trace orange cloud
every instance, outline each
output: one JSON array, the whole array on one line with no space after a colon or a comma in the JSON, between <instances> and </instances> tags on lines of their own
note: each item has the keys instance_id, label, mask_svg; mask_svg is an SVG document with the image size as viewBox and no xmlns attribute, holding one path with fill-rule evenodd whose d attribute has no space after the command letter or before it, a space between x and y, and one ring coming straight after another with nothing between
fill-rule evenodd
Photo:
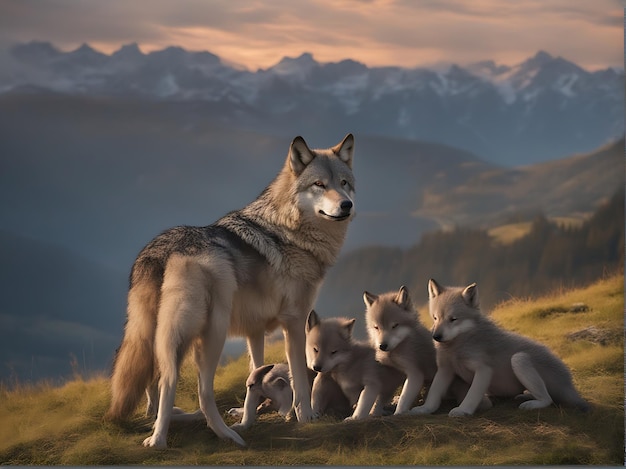
<instances>
[{"instance_id":1,"label":"orange cloud","mask_svg":"<svg viewBox=\"0 0 626 469\"><path fill-rule=\"evenodd\" d=\"M49 40L66 49L88 42L108 54L127 42L138 42L144 53L176 44L191 50L207 50L227 60L243 64L251 69L266 68L276 63L284 56L297 56L304 52L312 52L317 60L326 62L352 58L371 66L394 65L410 67L442 61L462 64L485 59L493 59L501 63L514 64L542 49L554 55L560 55L589 68L596 68L623 64L623 10L620 0L549 0L478 0L470 2L463 0L288 0L234 2L230 0L179 0L175 2L163 0L108 0L104 2L49 0L35 4L18 0L4 0L0 9L0 45L13 41Z\"/></svg>"}]
</instances>

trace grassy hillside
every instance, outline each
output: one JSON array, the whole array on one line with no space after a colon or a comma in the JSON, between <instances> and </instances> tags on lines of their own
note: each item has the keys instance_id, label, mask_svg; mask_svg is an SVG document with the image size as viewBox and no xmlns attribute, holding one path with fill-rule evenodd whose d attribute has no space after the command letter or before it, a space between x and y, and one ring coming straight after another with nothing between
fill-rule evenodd
<instances>
[{"instance_id":1,"label":"grassy hillside","mask_svg":"<svg viewBox=\"0 0 626 469\"><path fill-rule=\"evenodd\" d=\"M448 181L445 174L439 175L423 185L422 204L415 210L414 215L436 220L441 228L469 225L489 228L502 223L512 216L531 219L538 211L549 217L566 217L583 218L588 216L616 190L624 185L624 172L615 170L623 167L623 156L624 140L620 139L593 152L529 166L513 168L487 168L467 173L466 177L454 184Z\"/></svg>"},{"instance_id":2,"label":"grassy hillside","mask_svg":"<svg viewBox=\"0 0 626 469\"><path fill-rule=\"evenodd\" d=\"M616 465L624 462L623 310L624 302L623 276L616 276L581 289L557 292L539 299L513 299L491 312L494 320L505 327L535 338L549 345L572 369L576 386L595 407L589 414L554 407L537 411L521 412L511 400L497 400L491 410L467 419L450 419L443 410L432 416L384 417L359 422L343 423L327 417L308 425L285 422L275 414L262 415L255 425L242 435L249 445L243 450L232 443L220 441L203 423L173 425L170 430L167 450L144 449L140 443L149 434L151 423L139 413L123 427L102 422L102 418L109 401L108 380L103 378L86 381L79 378L60 388L45 385L0 392L0 464L36 465L148 464L181 465L376 465L591 464ZM219 369L216 381L217 405L225 411L241 403L244 397L247 360L242 357ZM184 366L176 403L189 411L197 407L197 395L194 370L187 362ZM282 342L268 346L266 362L283 359ZM574 303L584 303L589 310L581 312L569 312ZM424 307L420 311L424 324L431 325Z\"/></svg>"}]
</instances>

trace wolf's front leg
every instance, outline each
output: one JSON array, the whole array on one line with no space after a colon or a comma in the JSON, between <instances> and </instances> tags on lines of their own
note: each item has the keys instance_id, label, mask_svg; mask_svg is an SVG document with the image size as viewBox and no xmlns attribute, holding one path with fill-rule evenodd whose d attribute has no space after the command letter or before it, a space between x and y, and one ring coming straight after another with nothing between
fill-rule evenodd
<instances>
[{"instance_id":1,"label":"wolf's front leg","mask_svg":"<svg viewBox=\"0 0 626 469\"><path fill-rule=\"evenodd\" d=\"M418 415L430 414L436 411L439 407L443 398L454 378L455 374L453 369L448 366L440 366L435 375L424 404L413 408L407 413Z\"/></svg>"},{"instance_id":2,"label":"wolf's front leg","mask_svg":"<svg viewBox=\"0 0 626 469\"><path fill-rule=\"evenodd\" d=\"M378 387L370 385L366 385L361 392L354 411L353 414L345 419L347 421L351 420L355 420L364 418L368 416L381 390Z\"/></svg>"},{"instance_id":3,"label":"wolf's front leg","mask_svg":"<svg viewBox=\"0 0 626 469\"><path fill-rule=\"evenodd\" d=\"M472 382L466 396L459 406L452 409L448 415L451 417L459 417L471 415L475 412L483 400L484 395L487 393L493 374L493 369L490 367L485 365L481 365L476 368Z\"/></svg>"},{"instance_id":4,"label":"wolf's front leg","mask_svg":"<svg viewBox=\"0 0 626 469\"><path fill-rule=\"evenodd\" d=\"M418 395L424 382L424 374L420 370L414 371L407 375L394 415L398 415L408 411Z\"/></svg>"},{"instance_id":5,"label":"wolf's front leg","mask_svg":"<svg viewBox=\"0 0 626 469\"><path fill-rule=\"evenodd\" d=\"M291 320L283 329L285 340L286 355L292 379L293 397L293 408L298 422L310 422L313 418L313 412L311 406L311 391L307 371L305 351L305 329L304 320Z\"/></svg>"},{"instance_id":6,"label":"wolf's front leg","mask_svg":"<svg viewBox=\"0 0 626 469\"><path fill-rule=\"evenodd\" d=\"M247 391L244 403L243 410L242 420L238 423L231 425L232 430L240 431L244 430L248 428L254 423L256 416L257 407L261 400L261 396L254 390L249 387ZM228 412L230 413L235 409L232 409Z\"/></svg>"}]
</instances>

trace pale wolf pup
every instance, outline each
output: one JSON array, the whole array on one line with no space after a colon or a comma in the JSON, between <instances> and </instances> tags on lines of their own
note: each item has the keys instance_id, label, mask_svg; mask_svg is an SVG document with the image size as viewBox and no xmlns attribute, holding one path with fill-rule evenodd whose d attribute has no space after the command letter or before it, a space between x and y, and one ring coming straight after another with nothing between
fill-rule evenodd
<instances>
[{"instance_id":1,"label":"pale wolf pup","mask_svg":"<svg viewBox=\"0 0 626 469\"><path fill-rule=\"evenodd\" d=\"M528 399L520 405L520 409L537 409L547 407L553 403L572 406L585 410L589 408L588 403L581 398L573 386L571 374L565 364L544 346L532 340L501 329L480 312L476 283L465 287L442 287L431 279L428 284L429 296L429 311L434 323L432 332L436 345L438 369L424 404L410 410L415 414L427 414L438 410L443 395L456 374L471 385L462 403L450 411L449 416L462 416L474 414L485 393L495 396L516 396L525 392Z\"/></svg>"},{"instance_id":2,"label":"pale wolf pup","mask_svg":"<svg viewBox=\"0 0 626 469\"><path fill-rule=\"evenodd\" d=\"M257 414L276 410L282 417L287 418L292 410L292 389L290 385L290 376L287 364L279 363L266 365L256 369L251 372L246 382L247 390L243 408L236 408L230 409L229 414L241 418L241 422L234 425L230 428L245 429L252 425ZM317 404L319 412L346 415L351 412L347 400L336 382L330 378L324 380L323 384L317 390ZM311 385L317 373L309 369L309 381Z\"/></svg>"},{"instance_id":3,"label":"pale wolf pup","mask_svg":"<svg viewBox=\"0 0 626 469\"><path fill-rule=\"evenodd\" d=\"M297 419L302 422L311 421L310 391L305 358L305 323L327 270L336 260L345 237L349 221L353 216L354 179L352 169L354 138L350 133L337 145L329 149L311 150L300 136L291 143L284 166L271 184L248 206L228 214L212 225L204 227L181 226L166 231L152 240L138 255L131 272L125 335L115 361L112 379L112 401L107 417L113 420L125 418L134 410L144 389L148 389L148 410L157 415L153 434L144 441L145 446L164 448L173 407L180 363L188 349L192 348L199 374L198 389L200 408L210 428L219 436L245 446L243 439L224 423L215 401L213 386L214 376L227 335L246 336L253 370L263 364L265 332L281 326L285 337L286 354L293 382L293 406ZM158 377L158 393L153 385Z\"/></svg>"},{"instance_id":4,"label":"pale wolf pup","mask_svg":"<svg viewBox=\"0 0 626 469\"><path fill-rule=\"evenodd\" d=\"M404 375L393 368L382 365L376 361L374 349L368 344L356 342L352 337L352 330L356 319L336 318L320 319L313 309L308 317L306 327L306 354L308 367L318 373L313 383L312 398L313 411L319 413L318 401L322 393L321 389L325 379L331 378L338 384L352 406L356 405L353 414L345 420L363 419L369 415L382 415L384 405L389 402L404 379Z\"/></svg>"},{"instance_id":5,"label":"pale wolf pup","mask_svg":"<svg viewBox=\"0 0 626 469\"><path fill-rule=\"evenodd\" d=\"M366 291L363 297L366 307L366 321L370 342L376 351L376 358L380 363L396 368L407 376L394 414L400 414L410 410L423 385L432 381L437 369L436 363L435 350L430 332L420 322L406 287L402 286L398 292L391 292L380 295L376 295Z\"/></svg>"},{"instance_id":6,"label":"pale wolf pup","mask_svg":"<svg viewBox=\"0 0 626 469\"><path fill-rule=\"evenodd\" d=\"M251 426L257 414L266 411L276 410L282 417L287 417L292 407L293 395L290 383L289 369L286 363L264 365L252 371L248 377L246 383L247 390L243 409L234 408L229 411L230 415L241 416L242 420L230 428L245 429ZM311 383L313 377L309 376Z\"/></svg>"}]
</instances>

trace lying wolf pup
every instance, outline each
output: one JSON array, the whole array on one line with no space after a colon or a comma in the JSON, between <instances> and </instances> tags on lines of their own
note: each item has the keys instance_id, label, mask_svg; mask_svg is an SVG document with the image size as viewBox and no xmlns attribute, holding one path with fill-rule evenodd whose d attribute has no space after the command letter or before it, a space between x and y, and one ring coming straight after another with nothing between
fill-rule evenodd
<instances>
[{"instance_id":1,"label":"lying wolf pup","mask_svg":"<svg viewBox=\"0 0 626 469\"><path fill-rule=\"evenodd\" d=\"M230 427L238 431L248 429L254 422L256 415L266 412L277 411L284 419L292 418L292 405L293 395L290 383L291 379L287 363L276 363L262 366L252 371L246 382L247 390L243 408L231 408L228 413L233 416L240 417L241 421ZM315 412L343 415L349 415L351 410L346 398L335 381L330 378L324 380L323 384L319 383L315 398L317 407ZM317 373L309 369L309 382L311 386Z\"/></svg>"},{"instance_id":2,"label":"lying wolf pup","mask_svg":"<svg viewBox=\"0 0 626 469\"><path fill-rule=\"evenodd\" d=\"M450 411L449 416L462 416L474 414L485 393L495 396L510 396L523 395L526 399L519 407L523 409L539 409L549 406L553 403L576 407L585 411L589 409L589 404L581 398L573 385L571 375L565 364L544 346L532 340L501 329L480 312L478 293L476 283L465 287L442 287L431 279L428 284L429 294L429 311L434 323L432 333L436 346L438 368L424 405L413 408L411 414L430 414L439 408L442 397L457 374L471 386L461 404Z\"/></svg>"}]
</instances>

